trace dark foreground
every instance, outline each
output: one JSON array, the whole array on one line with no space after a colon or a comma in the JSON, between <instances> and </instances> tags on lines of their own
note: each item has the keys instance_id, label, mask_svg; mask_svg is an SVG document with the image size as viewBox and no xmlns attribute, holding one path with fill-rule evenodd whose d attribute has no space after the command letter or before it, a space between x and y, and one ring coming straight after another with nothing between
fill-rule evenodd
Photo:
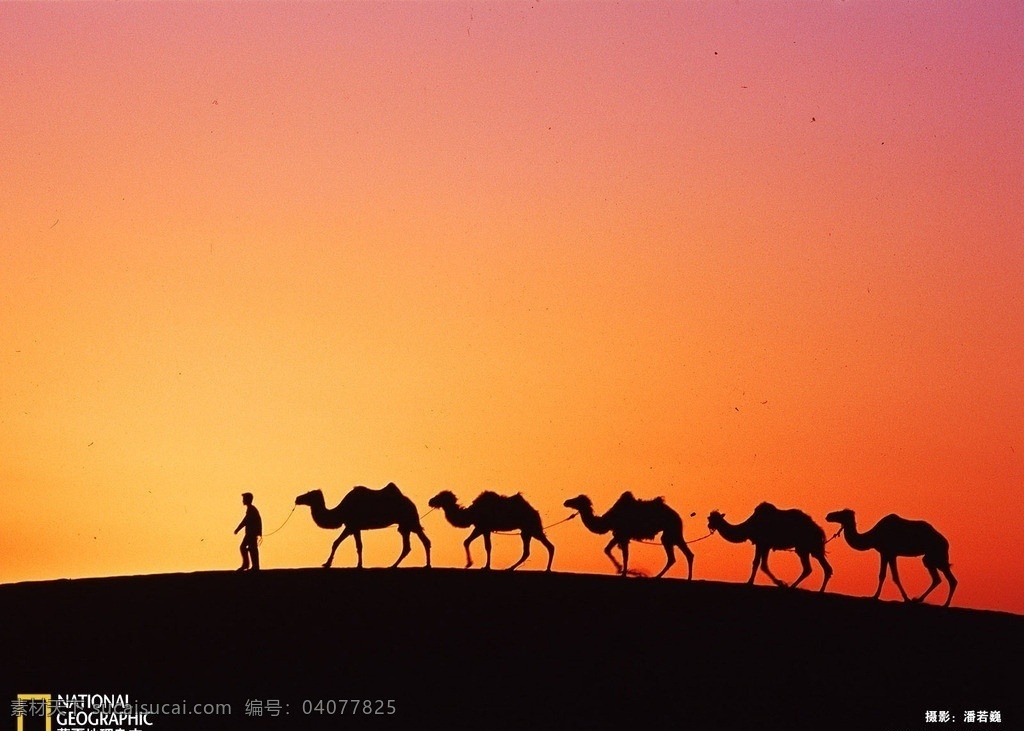
<instances>
[{"instance_id":1,"label":"dark foreground","mask_svg":"<svg viewBox=\"0 0 1024 731\"><path fill-rule=\"evenodd\" d=\"M260 574L204 573L0 585L3 716L18 693L127 694L134 702L176 704L177 714L149 718L152 729L453 728L622 729L845 729L895 731L980 727L965 721L965 712L999 712L983 729L1023 729L1024 617L729 584L580 575L412 569L386 570L270 570ZM196 703L230 703L231 715L199 716L192 711ZM41 719L23 718L24 729L44 728ZM11 717L0 728L17 728Z\"/></svg>"}]
</instances>

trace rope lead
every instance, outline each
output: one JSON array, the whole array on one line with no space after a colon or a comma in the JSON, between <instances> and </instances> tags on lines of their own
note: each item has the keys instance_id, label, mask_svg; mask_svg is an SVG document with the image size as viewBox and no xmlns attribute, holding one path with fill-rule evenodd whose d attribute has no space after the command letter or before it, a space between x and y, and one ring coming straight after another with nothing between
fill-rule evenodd
<instances>
[{"instance_id":1,"label":"rope lead","mask_svg":"<svg viewBox=\"0 0 1024 731\"><path fill-rule=\"evenodd\" d=\"M263 538L274 535L275 533L279 532L290 519L295 511L296 507L297 506L293 505L292 509L288 516L287 516L285 520L278 528L271 532L260 536L259 545L261 545Z\"/></svg>"}]
</instances>

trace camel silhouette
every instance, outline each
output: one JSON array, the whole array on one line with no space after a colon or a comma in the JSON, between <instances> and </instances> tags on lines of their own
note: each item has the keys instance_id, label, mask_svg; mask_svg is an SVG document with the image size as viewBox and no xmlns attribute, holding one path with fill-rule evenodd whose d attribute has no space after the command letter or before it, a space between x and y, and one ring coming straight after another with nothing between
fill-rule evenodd
<instances>
[{"instance_id":1,"label":"camel silhouette","mask_svg":"<svg viewBox=\"0 0 1024 731\"><path fill-rule=\"evenodd\" d=\"M483 492L467 507L460 506L456 497L452 492L447 490L439 493L428 501L430 508L440 508L451 525L461 528L473 527L473 531L464 542L468 569L473 564L469 546L478 536L483 536L486 553L485 569L491 569L491 533L495 531L506 531L519 530L523 543L523 554L508 570L513 570L519 566L529 557L531 540L535 538L549 550L546 571L550 571L554 553L554 547L544 534L539 514L521 495L503 496L490 491Z\"/></svg>"},{"instance_id":2,"label":"camel silhouette","mask_svg":"<svg viewBox=\"0 0 1024 731\"><path fill-rule=\"evenodd\" d=\"M768 566L768 556L771 550L794 549L801 561L803 571L791 587L796 588L811 572L810 556L814 556L824 570L824 579L819 591L824 592L833 572L825 557L825 535L823 529L815 523L811 517L799 510L794 509L780 510L770 503L764 502L757 506L751 516L741 524L733 525L726 521L724 513L713 511L708 517L708 526L711 531L717 532L726 540L733 543L752 542L755 547L753 569L747 583L752 585L759 567L778 586L786 586L785 582L778 579L772 574Z\"/></svg>"},{"instance_id":3,"label":"camel silhouette","mask_svg":"<svg viewBox=\"0 0 1024 731\"><path fill-rule=\"evenodd\" d=\"M922 602L940 583L939 570L944 574L949 585L949 593L943 606L948 607L958 583L952 573L949 558L949 543L935 528L925 521L908 520L894 514L883 517L866 533L857 533L854 510L844 509L827 514L826 520L838 524L850 547L859 551L874 549L880 553L879 583L873 598L877 599L880 595L888 567L904 601ZM901 583L897 570L896 560L898 556L923 557L923 562L930 574L932 583L922 595L911 601Z\"/></svg>"},{"instance_id":4,"label":"camel silhouette","mask_svg":"<svg viewBox=\"0 0 1024 731\"><path fill-rule=\"evenodd\" d=\"M650 540L659 534L667 555L667 563L656 577L662 577L675 562L674 547L678 547L688 561L688 579L692 579L693 554L683 539L683 526L681 517L659 497L651 500L639 500L628 491L623 493L608 511L599 517L594 514L592 503L589 497L582 495L566 500L563 505L578 512L586 528L597 535L611 532L613 537L604 550L615 566L618 573L624 576L628 574L629 544L631 540ZM621 565L612 553L612 548L618 546L623 556Z\"/></svg>"},{"instance_id":5,"label":"camel silhouette","mask_svg":"<svg viewBox=\"0 0 1024 731\"><path fill-rule=\"evenodd\" d=\"M350 535L354 536L357 550L357 567L362 568L362 546L361 531L382 528L396 524L403 541L401 554L391 568L397 567L410 551L409 533L415 533L423 544L426 554L426 567L430 567L430 542L421 527L416 507L410 499L402 494L393 482L381 489L375 490L362 486L356 486L332 509L326 508L322 491L317 489L298 496L295 501L296 505L309 505L314 522L320 527L330 530L339 528L344 525L344 530L334 542L324 568L330 568L338 546Z\"/></svg>"}]
</instances>

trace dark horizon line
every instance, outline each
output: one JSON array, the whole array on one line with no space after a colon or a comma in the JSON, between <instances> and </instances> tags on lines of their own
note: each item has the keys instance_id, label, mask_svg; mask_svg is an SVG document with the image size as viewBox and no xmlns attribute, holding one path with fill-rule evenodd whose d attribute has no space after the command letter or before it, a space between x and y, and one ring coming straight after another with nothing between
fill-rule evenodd
<instances>
[{"instance_id":1,"label":"dark horizon line","mask_svg":"<svg viewBox=\"0 0 1024 731\"><path fill-rule=\"evenodd\" d=\"M513 577L530 575L550 578L541 581L569 577L584 577L588 579L609 581L613 586L638 583L650 585L685 586L702 584L733 588L739 591L755 591L788 596L816 596L829 601L828 597L836 597L843 600L868 602L872 605L899 607L928 607L926 611L949 610L965 612L1007 615L1024 619L1024 612L1020 613L1011 610L962 606L944 607L936 604L909 602L896 599L876 599L868 595L855 595L836 592L823 593L808 589L785 587L708 579L640 576L624 578L616 574L564 571L545 571L541 569L521 569L516 571L473 569L454 567L430 567L416 566L396 568L386 566L359 568L354 566L325 569L321 566L283 567L261 570L258 574L240 573L232 569L210 569L191 571L92 576L0 582L0 593L9 587L25 587L100 581L115 581L196 576L224 576L247 582L259 582L262 575L307 572L313 575L329 576L332 572L361 574L372 573L400 575L407 572L420 574L427 573L462 574L490 577Z\"/></svg>"}]
</instances>

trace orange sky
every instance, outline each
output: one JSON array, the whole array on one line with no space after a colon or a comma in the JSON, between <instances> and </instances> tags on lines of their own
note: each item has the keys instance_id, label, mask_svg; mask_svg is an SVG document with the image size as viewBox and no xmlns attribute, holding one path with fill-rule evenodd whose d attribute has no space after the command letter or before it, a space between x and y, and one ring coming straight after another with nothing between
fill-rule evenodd
<instances>
[{"instance_id":1,"label":"orange sky","mask_svg":"<svg viewBox=\"0 0 1024 731\"><path fill-rule=\"evenodd\" d=\"M603 511L624 488L642 496L662 495L685 517L687 538L702 537L712 508L739 521L764 499L814 515L850 506L867 526L889 512L929 520L950 539L959 605L1024 612L1017 522L1024 465L1024 164L1022 7L1017 3L625 4L539 3L1 4L0 53L0 581L235 567L241 491L252 490L269 532L289 515L295 495L319 486L333 503L352 485L398 483L425 512L428 497L449 488L467 502L483 489L524 493L548 524L567 516L562 500L585 491ZM334 540L303 509L262 547L266 567L317 566ZM574 523L552 528L557 570L607 572L602 539ZM754 551L714 537L695 545L695 578L743 582ZM876 583L877 557L830 543L836 592L870 595ZM464 535L433 514L423 520L440 566L461 566ZM385 530L366 538L366 565L387 565L397 556L398 536ZM903 579L914 594L927 584L921 563L904 558ZM497 566L518 557L517 539L494 538ZM636 566L658 571L661 549L638 546ZM776 573L795 579L796 557L774 554ZM354 565L352 543L340 549L336 565ZM539 547L526 568L544 567Z\"/></svg>"}]
</instances>

